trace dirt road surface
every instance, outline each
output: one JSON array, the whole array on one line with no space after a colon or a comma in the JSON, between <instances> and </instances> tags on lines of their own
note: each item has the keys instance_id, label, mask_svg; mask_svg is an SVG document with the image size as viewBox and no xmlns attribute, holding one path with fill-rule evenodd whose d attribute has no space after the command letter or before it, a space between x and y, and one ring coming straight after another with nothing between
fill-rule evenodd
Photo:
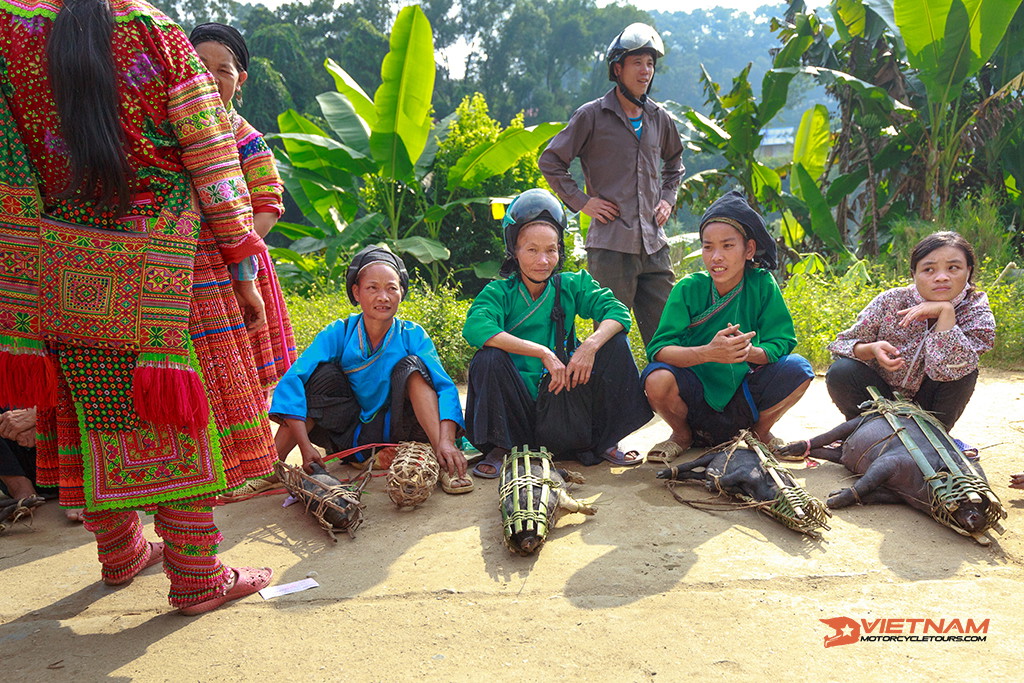
<instances>
[{"instance_id":1,"label":"dirt road surface","mask_svg":"<svg viewBox=\"0 0 1024 683\"><path fill-rule=\"evenodd\" d=\"M355 680L359 681L545 679L668 681L690 679L927 680L940 676L971 680L1019 680L1018 645L1024 633L1024 611L1020 607L1024 576L1024 493L1007 488L1009 475L1024 468L1024 373L986 371L954 435L983 448L981 461L1010 514L1006 533L986 549L905 506L855 507L837 511L821 541L797 534L750 510L708 513L680 505L656 477L653 463L632 469L584 468L588 481L575 495L597 502L597 516L570 515L562 519L536 557L514 557L503 547L495 481L476 480L476 492L463 496L434 495L416 511L397 512L377 478L364 496L366 519L356 538L334 542L296 507L281 509L282 496L267 496L218 508L217 519L226 539L220 550L226 563L273 567L276 585L313 576L321 587L265 601L255 595L200 617L182 617L167 608L167 579L154 567L117 590L101 584L92 535L66 521L55 504L40 507L31 526L18 525L0 537L0 668L5 681ZM984 642L862 642L825 649L824 637L835 632L820 620L840 617L861 621L926 619L988 622ZM785 439L804 438L841 422L819 379L775 431ZM827 463L793 472L819 499L851 482L844 468ZM643 451L667 436L665 423L656 420L622 444ZM699 498L704 492L695 485L685 493Z\"/></svg>"}]
</instances>

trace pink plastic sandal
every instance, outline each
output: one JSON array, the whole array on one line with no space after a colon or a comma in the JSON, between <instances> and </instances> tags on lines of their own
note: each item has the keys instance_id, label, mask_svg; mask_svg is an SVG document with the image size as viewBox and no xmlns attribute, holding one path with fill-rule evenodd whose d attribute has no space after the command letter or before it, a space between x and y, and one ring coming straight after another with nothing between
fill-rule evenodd
<instances>
[{"instance_id":1,"label":"pink plastic sandal","mask_svg":"<svg viewBox=\"0 0 1024 683\"><path fill-rule=\"evenodd\" d=\"M198 615L214 610L229 601L241 598L257 592L268 585L273 575L273 570L269 568L256 568L240 567L231 569L235 575L235 583L227 592L204 601L183 607L179 609L180 614L188 616Z\"/></svg>"},{"instance_id":2,"label":"pink plastic sandal","mask_svg":"<svg viewBox=\"0 0 1024 683\"><path fill-rule=\"evenodd\" d=\"M149 555L146 561L133 573L119 580L104 578L103 581L107 586L118 586L123 585L129 582L142 571L163 561L164 542L148 542Z\"/></svg>"}]
</instances>

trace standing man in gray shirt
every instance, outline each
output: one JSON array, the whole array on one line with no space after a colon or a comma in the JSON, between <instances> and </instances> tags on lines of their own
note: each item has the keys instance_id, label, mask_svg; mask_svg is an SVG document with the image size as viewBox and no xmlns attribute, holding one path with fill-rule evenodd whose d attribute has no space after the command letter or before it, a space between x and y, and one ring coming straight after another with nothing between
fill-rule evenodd
<instances>
[{"instance_id":1,"label":"standing man in gray shirt","mask_svg":"<svg viewBox=\"0 0 1024 683\"><path fill-rule=\"evenodd\" d=\"M682 142L673 122L664 109L647 97L654 75L656 59L664 54L663 42L657 32L647 24L637 23L628 26L610 43L606 56L610 79L617 85L601 98L583 105L575 112L565 129L555 136L540 157L539 166L550 186L569 208L593 218L586 239L589 272L634 313L645 344L653 337L674 280L664 226L672 211L682 174ZM586 192L580 189L568 171L575 157L580 157L586 183Z\"/></svg>"}]
</instances>

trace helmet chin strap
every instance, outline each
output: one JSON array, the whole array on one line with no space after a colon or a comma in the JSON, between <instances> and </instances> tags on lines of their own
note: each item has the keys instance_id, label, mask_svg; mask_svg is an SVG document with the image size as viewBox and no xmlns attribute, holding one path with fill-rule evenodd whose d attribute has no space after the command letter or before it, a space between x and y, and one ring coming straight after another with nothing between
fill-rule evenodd
<instances>
[{"instance_id":1,"label":"helmet chin strap","mask_svg":"<svg viewBox=\"0 0 1024 683\"><path fill-rule=\"evenodd\" d=\"M643 108L648 98L646 90L639 98L635 98L631 93L620 81L616 81L620 93L628 100L637 106Z\"/></svg>"}]
</instances>

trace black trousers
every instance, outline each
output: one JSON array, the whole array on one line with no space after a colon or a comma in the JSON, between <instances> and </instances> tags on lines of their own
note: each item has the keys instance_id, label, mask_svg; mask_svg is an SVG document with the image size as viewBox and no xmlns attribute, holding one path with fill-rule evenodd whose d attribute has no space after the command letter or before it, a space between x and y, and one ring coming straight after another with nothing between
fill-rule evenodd
<instances>
[{"instance_id":1,"label":"black trousers","mask_svg":"<svg viewBox=\"0 0 1024 683\"><path fill-rule=\"evenodd\" d=\"M621 439L645 425L653 415L639 381L639 375L624 332L620 333L607 342L597 353L590 381L571 390L552 395L543 383L537 400L532 399L508 352L491 347L483 347L472 359L469 369L466 427L468 440L484 454L495 448L510 450L516 446L546 447L558 459L575 459L585 466L601 462L600 454L615 446Z\"/></svg>"},{"instance_id":2,"label":"black trousers","mask_svg":"<svg viewBox=\"0 0 1024 683\"><path fill-rule=\"evenodd\" d=\"M856 360L844 357L836 359L828 370L826 376L826 385L831 399L848 420L860 415L859 404L872 400L866 388L873 385L886 397L893 398L894 388L888 385L871 366ZM979 373L975 370L959 380L944 382L936 381L926 377L913 400L924 409L932 413L950 430L962 414L974 391Z\"/></svg>"},{"instance_id":3,"label":"black trousers","mask_svg":"<svg viewBox=\"0 0 1024 683\"><path fill-rule=\"evenodd\" d=\"M409 440L427 442L428 438L417 420L407 393L408 379L418 372L432 388L433 384L428 368L419 357L410 355L400 360L392 370L390 378L390 396L385 406L366 423L360 421L361 410L358 400L344 371L335 363L321 363L306 382L307 417L315 423L309 433L311 442L324 448L330 453L348 449L356 445ZM368 454L360 453L355 456L358 461L364 460Z\"/></svg>"}]
</instances>

